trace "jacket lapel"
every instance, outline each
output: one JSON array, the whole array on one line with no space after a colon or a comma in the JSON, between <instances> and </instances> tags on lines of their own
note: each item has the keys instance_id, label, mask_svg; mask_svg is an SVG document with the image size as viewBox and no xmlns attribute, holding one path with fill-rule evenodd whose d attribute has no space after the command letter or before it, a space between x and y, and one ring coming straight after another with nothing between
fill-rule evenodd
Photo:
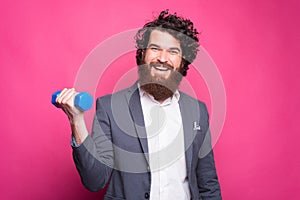
<instances>
[{"instance_id":1,"label":"jacket lapel","mask_svg":"<svg viewBox=\"0 0 300 200\"><path fill-rule=\"evenodd\" d=\"M184 136L185 156L186 160L187 174L189 177L191 170L192 159L193 153L193 143L196 132L193 129L193 122L195 119L195 105L186 98L184 94L181 93L179 103L179 105L181 113L183 126ZM197 113L197 108L196 111Z\"/></svg>"},{"instance_id":2,"label":"jacket lapel","mask_svg":"<svg viewBox=\"0 0 300 200\"><path fill-rule=\"evenodd\" d=\"M129 89L126 97L127 99L128 104L130 113L134 123L138 138L142 147L143 151L144 154L149 165L148 145L147 140L147 136L145 128L144 119L143 113L141 105L139 91L136 83L131 87Z\"/></svg>"}]
</instances>

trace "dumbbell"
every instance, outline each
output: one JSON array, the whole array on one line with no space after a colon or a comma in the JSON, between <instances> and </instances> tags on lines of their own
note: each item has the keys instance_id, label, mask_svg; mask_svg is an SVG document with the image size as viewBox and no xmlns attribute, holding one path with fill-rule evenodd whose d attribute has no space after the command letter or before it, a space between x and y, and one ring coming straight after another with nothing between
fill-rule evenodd
<instances>
[{"instance_id":1,"label":"dumbbell","mask_svg":"<svg viewBox=\"0 0 300 200\"><path fill-rule=\"evenodd\" d=\"M85 92L80 92L82 93L79 93L75 96L74 103L75 106L82 111L85 111L91 108L92 107L93 99L91 95L89 93ZM61 90L58 91L52 94L52 101L51 99L52 104L59 108L61 107L56 103L57 96L58 97L61 92Z\"/></svg>"}]
</instances>

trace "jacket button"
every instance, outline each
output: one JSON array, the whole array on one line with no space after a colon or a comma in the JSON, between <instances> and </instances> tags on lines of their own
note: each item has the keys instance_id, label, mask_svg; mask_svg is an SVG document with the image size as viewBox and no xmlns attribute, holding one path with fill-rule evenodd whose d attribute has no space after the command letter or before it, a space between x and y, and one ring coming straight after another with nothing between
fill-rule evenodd
<instances>
[{"instance_id":1,"label":"jacket button","mask_svg":"<svg viewBox=\"0 0 300 200\"><path fill-rule=\"evenodd\" d=\"M149 199L149 193L147 191L145 194L145 199Z\"/></svg>"}]
</instances>

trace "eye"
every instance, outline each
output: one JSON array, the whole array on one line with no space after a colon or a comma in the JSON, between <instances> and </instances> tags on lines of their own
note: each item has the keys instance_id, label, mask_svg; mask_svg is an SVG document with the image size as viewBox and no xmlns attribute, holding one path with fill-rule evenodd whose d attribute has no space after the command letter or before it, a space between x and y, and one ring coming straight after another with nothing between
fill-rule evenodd
<instances>
[{"instance_id":1,"label":"eye","mask_svg":"<svg viewBox=\"0 0 300 200\"><path fill-rule=\"evenodd\" d=\"M169 53L172 55L178 55L179 53L179 51L174 49L170 49L172 50L169 50Z\"/></svg>"},{"instance_id":2,"label":"eye","mask_svg":"<svg viewBox=\"0 0 300 200\"><path fill-rule=\"evenodd\" d=\"M150 47L151 50L155 52L159 51L159 48L157 47Z\"/></svg>"}]
</instances>

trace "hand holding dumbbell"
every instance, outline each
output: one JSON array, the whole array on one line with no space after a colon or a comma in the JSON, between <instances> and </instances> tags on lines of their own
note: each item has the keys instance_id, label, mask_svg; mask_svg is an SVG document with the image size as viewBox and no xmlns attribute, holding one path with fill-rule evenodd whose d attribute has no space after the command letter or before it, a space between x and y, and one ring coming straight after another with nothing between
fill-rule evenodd
<instances>
[{"instance_id":1,"label":"hand holding dumbbell","mask_svg":"<svg viewBox=\"0 0 300 200\"><path fill-rule=\"evenodd\" d=\"M74 100L74 103L75 107L82 111L85 111L91 108L92 107L93 99L91 95L86 92L76 93ZM71 93L76 91L73 90L75 89L66 89L62 91L58 91L52 94L52 98L51 100L52 104L59 108L61 107L60 104L66 103L74 94ZM62 92L69 92L62 98L64 99L60 99L60 101L58 104L57 99L61 93Z\"/></svg>"},{"instance_id":2,"label":"hand holding dumbbell","mask_svg":"<svg viewBox=\"0 0 300 200\"><path fill-rule=\"evenodd\" d=\"M64 89L64 90L53 93L51 101L55 106L61 108L68 117L71 126L72 132L73 135L77 144L79 145L87 138L88 134L84 119L84 112L92 107L92 103L93 99L92 96L85 92L81 92L81 93L76 92L74 88L70 89Z\"/></svg>"}]
</instances>

